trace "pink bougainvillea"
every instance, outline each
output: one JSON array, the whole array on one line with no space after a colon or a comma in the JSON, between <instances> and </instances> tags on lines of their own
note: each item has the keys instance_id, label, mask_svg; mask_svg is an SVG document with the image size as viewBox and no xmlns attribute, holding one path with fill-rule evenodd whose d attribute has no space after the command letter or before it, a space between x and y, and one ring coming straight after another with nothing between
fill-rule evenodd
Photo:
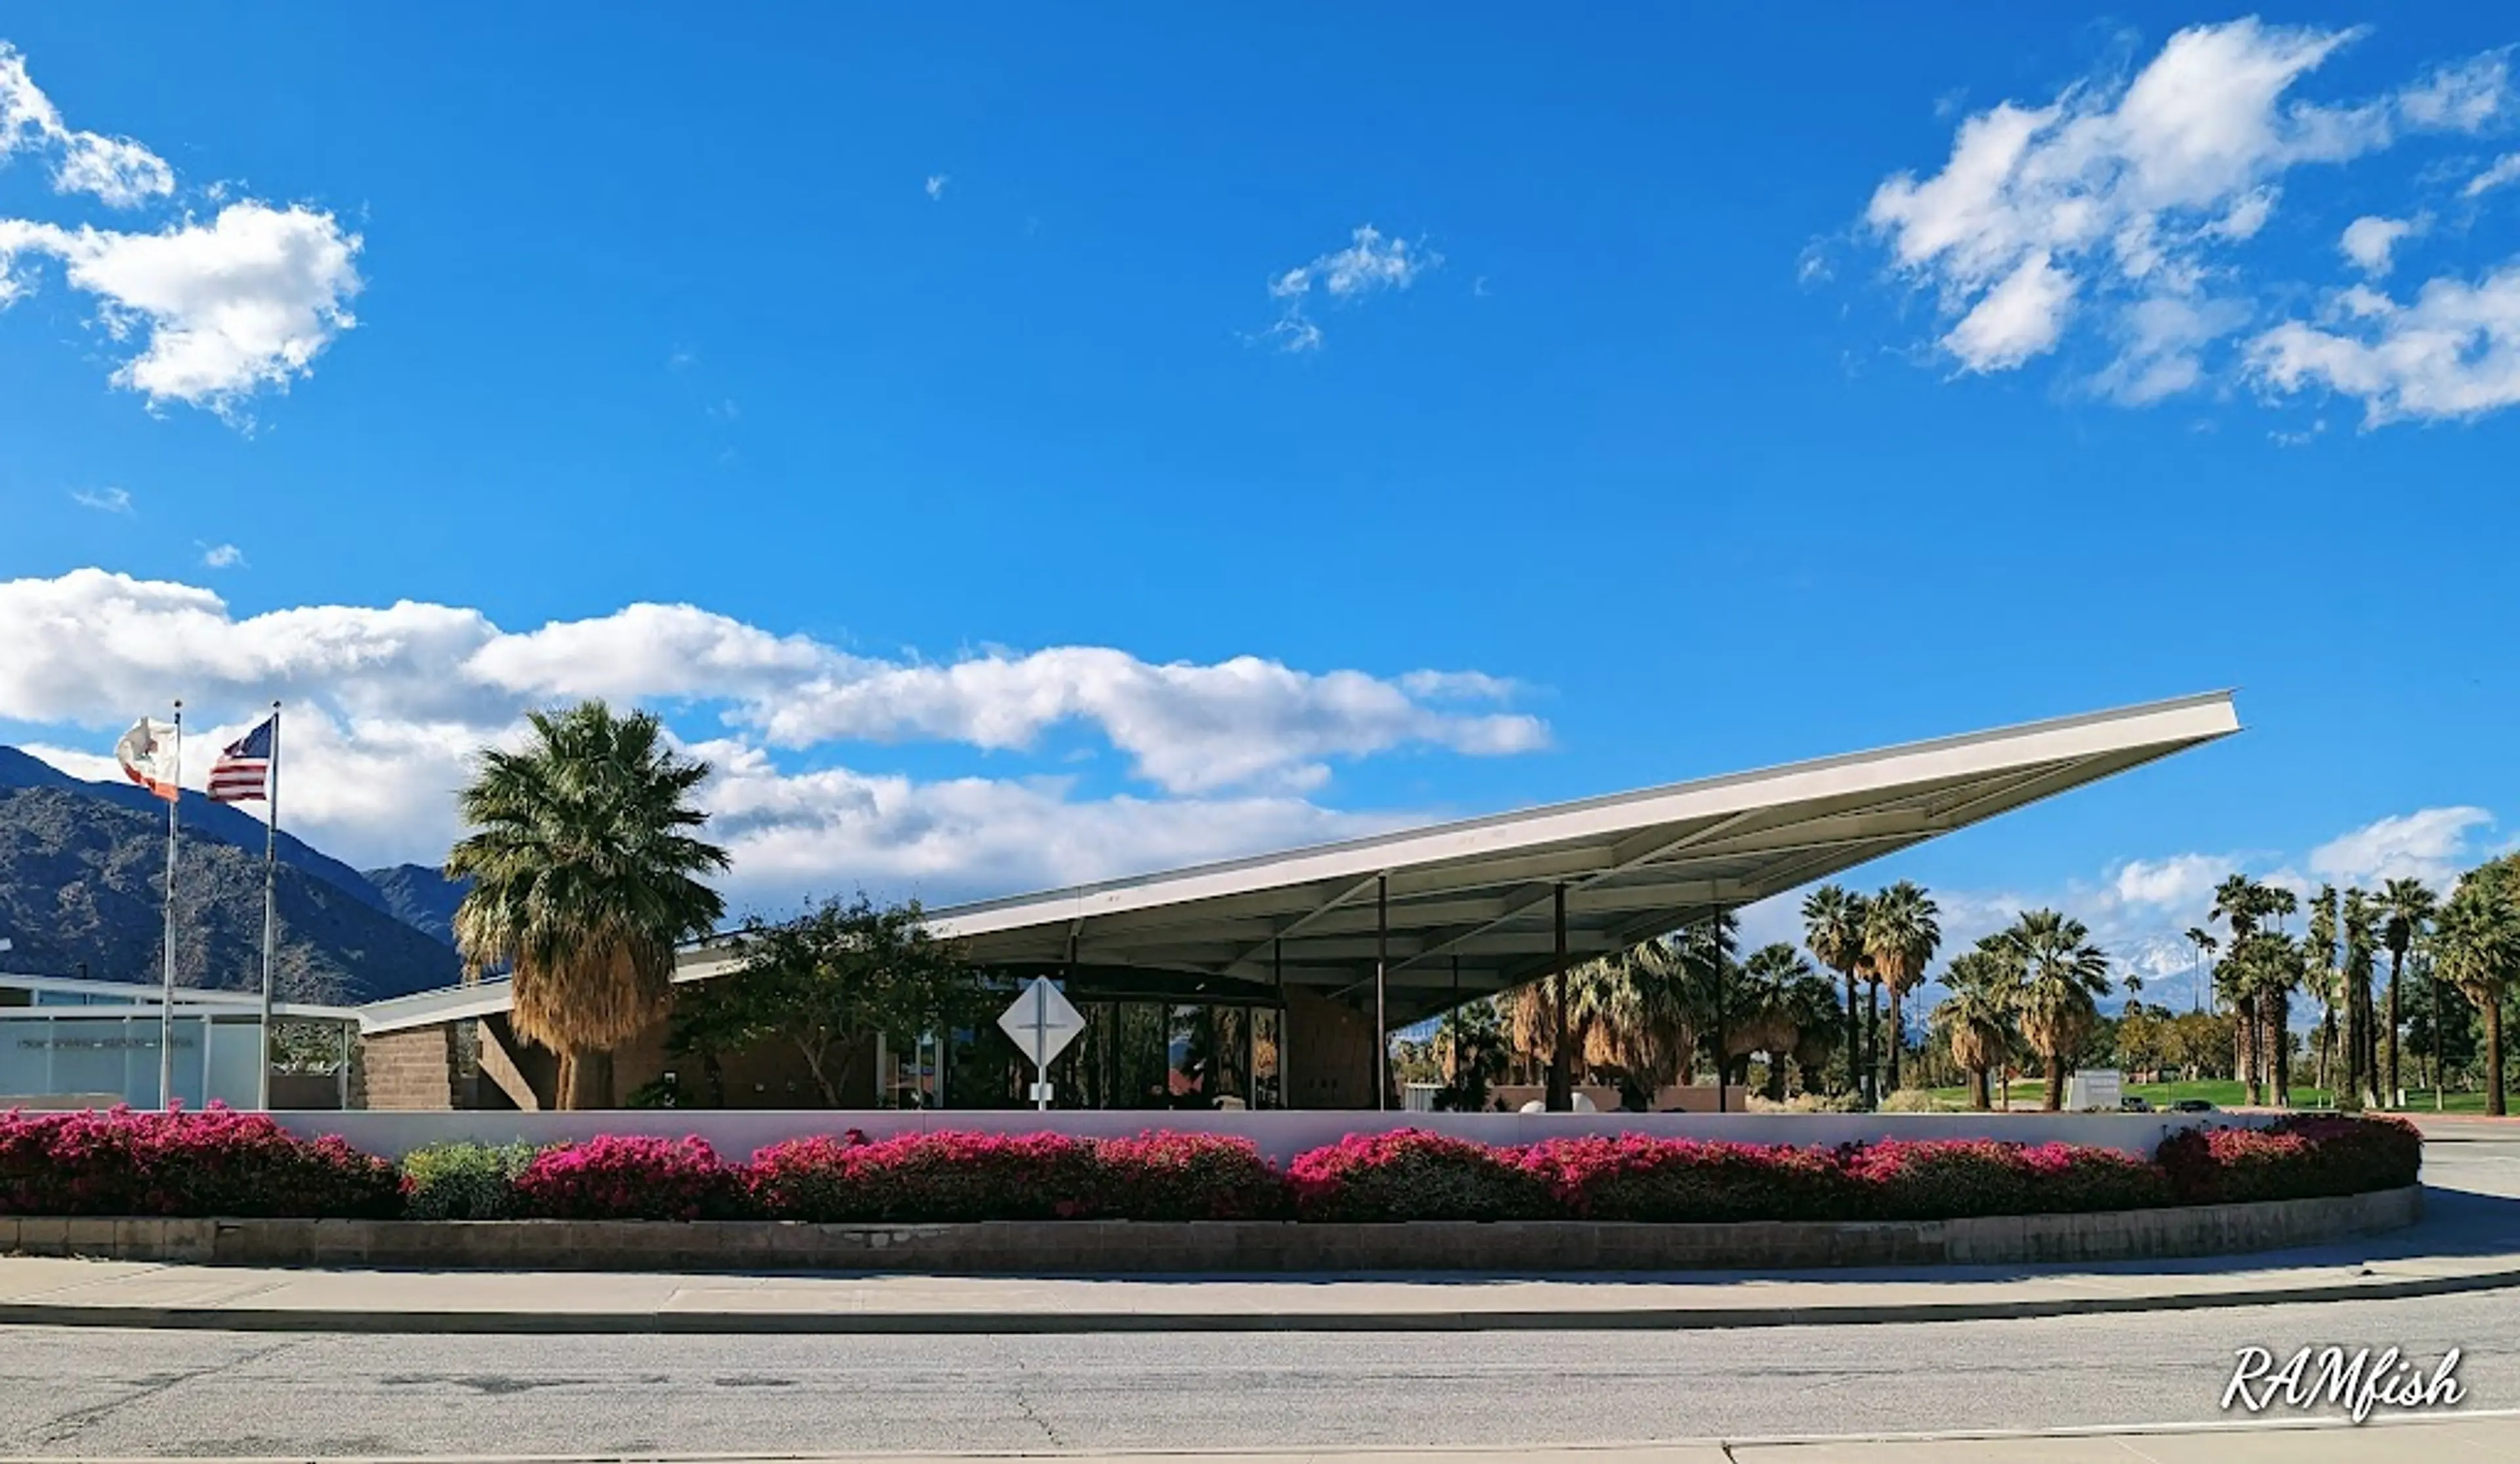
<instances>
[{"instance_id":1,"label":"pink bougainvillea","mask_svg":"<svg viewBox=\"0 0 2520 1464\"><path fill-rule=\"evenodd\" d=\"M513 1181L516 1215L532 1218L581 1220L627 1219L687 1220L742 1218L750 1210L741 1173L723 1163L709 1144L696 1135L676 1140L659 1137L607 1135L544 1150Z\"/></svg>"},{"instance_id":2,"label":"pink bougainvillea","mask_svg":"<svg viewBox=\"0 0 2520 1464\"><path fill-rule=\"evenodd\" d=\"M1153 1221L1291 1218L1312 1222L1568 1219L1644 1222L1960 1218L2350 1194L2415 1183L2421 1135L2399 1120L2305 1114L2259 1129L2193 1129L2172 1136L2150 1162L2104 1148L1976 1139L1890 1140L1826 1149L1621 1134L1557 1138L1502 1148L1415 1130L1349 1135L1274 1169L1247 1138L1155 1131L1123 1139L956 1131L903 1134L872 1143L861 1131L789 1140L729 1165L700 1138L609 1135L544 1148L519 1169L483 1168L467 1213L560 1219L708 1220L753 1216L832 1222L1119 1220ZM195 1113L0 1114L0 1215L387 1218L402 1213L408 1186L393 1166L334 1138L299 1139L265 1116L214 1108Z\"/></svg>"},{"instance_id":3,"label":"pink bougainvillea","mask_svg":"<svg viewBox=\"0 0 2520 1464\"><path fill-rule=\"evenodd\" d=\"M202 1111L136 1112L120 1107L105 1111L0 1115L0 1213L21 1215L304 1217L382 1218L400 1213L403 1183L392 1164L355 1150L338 1137L299 1138L263 1114L239 1113L214 1105Z\"/></svg>"}]
</instances>

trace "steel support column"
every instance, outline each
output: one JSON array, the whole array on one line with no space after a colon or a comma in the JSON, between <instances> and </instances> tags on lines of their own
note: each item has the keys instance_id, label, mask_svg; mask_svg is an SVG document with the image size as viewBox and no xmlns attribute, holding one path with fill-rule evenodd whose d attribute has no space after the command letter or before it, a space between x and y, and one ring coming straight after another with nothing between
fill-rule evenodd
<instances>
[{"instance_id":1,"label":"steel support column","mask_svg":"<svg viewBox=\"0 0 2520 1464\"><path fill-rule=\"evenodd\" d=\"M1553 954L1550 995L1552 1010L1552 1034L1543 1107L1551 1111L1571 1111L1572 1099L1565 985L1568 953L1566 925L1566 885L1561 882L1553 885Z\"/></svg>"},{"instance_id":2,"label":"steel support column","mask_svg":"<svg viewBox=\"0 0 2520 1464\"><path fill-rule=\"evenodd\" d=\"M1377 874L1375 881L1376 941L1374 989L1375 994L1374 1020L1376 1111L1386 1110L1388 1105L1388 1042L1386 1020L1387 938L1387 875Z\"/></svg>"}]
</instances>

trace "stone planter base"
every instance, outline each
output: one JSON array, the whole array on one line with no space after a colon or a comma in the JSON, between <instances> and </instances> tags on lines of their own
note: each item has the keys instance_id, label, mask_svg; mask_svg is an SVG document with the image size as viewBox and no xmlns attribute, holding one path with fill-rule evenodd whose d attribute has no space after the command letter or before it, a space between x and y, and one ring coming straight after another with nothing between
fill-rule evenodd
<instances>
[{"instance_id":1,"label":"stone planter base","mask_svg":"<svg viewBox=\"0 0 2520 1464\"><path fill-rule=\"evenodd\" d=\"M1569 1271L1772 1270L1951 1264L2076 1264L2243 1253L2319 1244L2408 1225L2420 1216L2419 1186L2354 1196L2120 1212L1917 1221L1689 1223L1661 1224L1577 1221L1357 1223L1051 1221L866 1225L751 1221L444 1221L310 1220L74 1220L0 1217L0 1253L195 1264L553 1270L697 1271L814 1270L985 1274L1119 1274L1377 1271Z\"/></svg>"}]
</instances>

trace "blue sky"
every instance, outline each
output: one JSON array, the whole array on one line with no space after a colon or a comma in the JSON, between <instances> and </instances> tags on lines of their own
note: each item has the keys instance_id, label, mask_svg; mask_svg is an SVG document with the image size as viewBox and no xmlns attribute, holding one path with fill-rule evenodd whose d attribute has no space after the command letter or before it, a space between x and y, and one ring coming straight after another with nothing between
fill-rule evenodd
<instances>
[{"instance_id":1,"label":"blue sky","mask_svg":"<svg viewBox=\"0 0 2520 1464\"><path fill-rule=\"evenodd\" d=\"M440 8L390 15L91 5L0 25L0 736L90 772L120 725L179 692L220 729L274 695L292 703L299 831L363 863L439 856L463 756L533 702L595 690L654 705L726 770L717 805L758 899L857 883L949 899L1630 786L2216 687L2237 686L2247 735L1885 865L1947 890L1959 926L2033 898L2080 907L2133 961L2190 919L2203 871L2232 865L2308 879L2446 870L2508 838L2513 408L2520 405L2520 161L2510 17L2468 4L2338 11L1960 6L1920 26L1876 7L1552 17L1501 6L1106 17L1020 6L713 16L658 7Z\"/></svg>"}]
</instances>

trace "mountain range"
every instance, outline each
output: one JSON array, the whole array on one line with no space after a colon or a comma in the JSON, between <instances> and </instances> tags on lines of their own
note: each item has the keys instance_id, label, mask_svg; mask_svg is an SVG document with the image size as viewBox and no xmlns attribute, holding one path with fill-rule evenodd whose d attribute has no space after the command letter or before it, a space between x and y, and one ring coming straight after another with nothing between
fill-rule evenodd
<instances>
[{"instance_id":1,"label":"mountain range","mask_svg":"<svg viewBox=\"0 0 2520 1464\"><path fill-rule=\"evenodd\" d=\"M12 972L155 983L161 978L166 804L135 784L80 780L14 748L0 746L0 935L12 943L0 965ZM364 872L282 831L274 889L280 933L275 970L277 988L290 999L356 1003L455 983L458 968L449 926L462 887L431 868L409 864ZM265 825L248 813L188 793L179 820L176 927L177 978L181 985L249 990L259 986Z\"/></svg>"}]
</instances>

